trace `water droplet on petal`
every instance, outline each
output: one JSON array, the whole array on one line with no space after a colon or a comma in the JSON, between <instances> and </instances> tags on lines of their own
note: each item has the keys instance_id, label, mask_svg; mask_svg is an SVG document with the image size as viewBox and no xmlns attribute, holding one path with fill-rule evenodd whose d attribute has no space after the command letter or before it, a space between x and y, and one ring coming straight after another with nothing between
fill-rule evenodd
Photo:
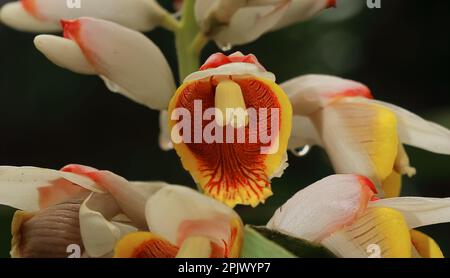
<instances>
[{"instance_id":1,"label":"water droplet on petal","mask_svg":"<svg viewBox=\"0 0 450 278\"><path fill-rule=\"evenodd\" d=\"M311 146L309 145L305 145L305 146L297 148L291 150L294 155L298 157L303 157L307 155L311 149Z\"/></svg>"}]
</instances>

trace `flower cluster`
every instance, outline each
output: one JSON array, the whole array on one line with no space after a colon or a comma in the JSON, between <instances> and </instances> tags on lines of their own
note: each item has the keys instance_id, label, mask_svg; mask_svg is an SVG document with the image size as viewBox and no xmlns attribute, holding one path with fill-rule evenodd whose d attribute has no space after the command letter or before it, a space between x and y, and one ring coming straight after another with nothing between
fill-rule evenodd
<instances>
[{"instance_id":1,"label":"flower cluster","mask_svg":"<svg viewBox=\"0 0 450 278\"><path fill-rule=\"evenodd\" d=\"M350 257L369 257L368 250L377 250L378 257L443 257L440 247L429 237L413 228L450 221L450 198L399 197L403 175L412 176L417 172L410 164L404 144L443 154L450 154L450 131L392 104L375 100L369 88L357 82L327 75L303 75L277 85L275 74L267 71L254 55L215 53L200 66L199 55L208 41L213 40L221 49L252 42L264 34L310 18L325 9L337 5L333 0L197 0L174 1L181 17L169 13L154 0L82 0L79 8L68 8L66 0L22 0L4 5L0 11L1 22L17 30L42 33L62 31L63 35L37 35L34 41L36 48L56 65L79 74L98 75L109 89L151 109L160 111L160 147L165 150L175 149L185 169L190 173L200 192L181 186L158 182L129 181L111 172L74 164L55 170L31 167L0 166L0 204L17 208L12 224L12 257L67 257L67 247L72 244L79 246L83 257L151 258L200 257L214 258L268 256L303 257L306 249L315 250L325 256ZM287 165L287 149L301 156L313 144L324 148L336 173L301 190L276 211L265 227L245 226L233 207L237 205L257 206L272 195L271 178L281 178ZM178 84L162 52L151 40L141 33L161 26L175 33L180 80ZM265 232L304 243L301 251L264 237Z\"/></svg>"}]
</instances>

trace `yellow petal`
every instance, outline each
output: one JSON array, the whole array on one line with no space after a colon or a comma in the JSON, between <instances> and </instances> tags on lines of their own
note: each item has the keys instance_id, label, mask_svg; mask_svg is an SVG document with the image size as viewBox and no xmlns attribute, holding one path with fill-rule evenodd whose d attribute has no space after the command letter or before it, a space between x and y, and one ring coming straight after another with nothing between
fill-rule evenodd
<instances>
[{"instance_id":1,"label":"yellow petal","mask_svg":"<svg viewBox=\"0 0 450 278\"><path fill-rule=\"evenodd\" d=\"M382 186L384 193L384 197L387 198L399 197L401 192L402 182L402 176L398 173L396 171L392 171L391 175L390 175L383 181Z\"/></svg>"},{"instance_id":2,"label":"yellow petal","mask_svg":"<svg viewBox=\"0 0 450 278\"><path fill-rule=\"evenodd\" d=\"M20 248L22 241L22 236L21 229L23 224L30 219L36 214L34 213L19 210L14 213L14 215L12 220L11 229L12 238L11 245L11 249L10 254L12 258L18 258L22 257L21 251Z\"/></svg>"},{"instance_id":3,"label":"yellow petal","mask_svg":"<svg viewBox=\"0 0 450 278\"><path fill-rule=\"evenodd\" d=\"M352 98L344 98L328 106L314 114L312 118L323 140L324 146L328 154L337 173L357 173L368 177L378 186L380 182L386 179L392 172L398 151L397 121L395 115L389 110L379 105L367 103L358 103L353 101Z\"/></svg>"},{"instance_id":4,"label":"yellow petal","mask_svg":"<svg viewBox=\"0 0 450 278\"><path fill-rule=\"evenodd\" d=\"M411 240L413 245L416 249L422 258L444 258L443 254L439 246L432 238L421 232L416 230L411 230L410 232L411 236Z\"/></svg>"},{"instance_id":5,"label":"yellow petal","mask_svg":"<svg viewBox=\"0 0 450 278\"><path fill-rule=\"evenodd\" d=\"M412 255L411 250L412 248L409 228L402 214L394 209L386 208L369 208L364 215L359 218L355 223L333 234L321 242L337 255L343 257L368 257L391 258L410 258Z\"/></svg>"}]
</instances>

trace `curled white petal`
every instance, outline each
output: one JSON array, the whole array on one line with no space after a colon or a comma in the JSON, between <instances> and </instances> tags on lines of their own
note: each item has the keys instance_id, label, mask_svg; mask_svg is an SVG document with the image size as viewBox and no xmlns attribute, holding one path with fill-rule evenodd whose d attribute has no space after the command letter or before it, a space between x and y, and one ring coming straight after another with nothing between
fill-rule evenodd
<instances>
[{"instance_id":1,"label":"curled white petal","mask_svg":"<svg viewBox=\"0 0 450 278\"><path fill-rule=\"evenodd\" d=\"M171 185L163 188L149 198L145 207L147 223L150 230L155 233L163 236L173 244L181 244L184 239L191 236L204 236L209 238L219 244L223 244L222 240L227 241L230 237L231 233L230 226L233 219L240 219L238 215L232 209L217 201L193 190L187 187Z\"/></svg>"},{"instance_id":2,"label":"curled white petal","mask_svg":"<svg viewBox=\"0 0 450 278\"><path fill-rule=\"evenodd\" d=\"M47 169L32 167L22 167L0 166L0 204L9 206L27 211L36 211L45 206L60 202L76 194L81 190L85 189L91 191L100 193L103 192L94 181L86 177L76 174Z\"/></svg>"},{"instance_id":3,"label":"curled white petal","mask_svg":"<svg viewBox=\"0 0 450 278\"><path fill-rule=\"evenodd\" d=\"M59 22L62 19L75 19L84 16L94 17L116 22L126 27L142 31L147 31L151 30L160 24L167 12L163 9L153 0L95 0L83 1L79 7L72 8L68 5L66 0L23 0L20 2L13 2L14 8L4 6L9 9L5 16L6 20L1 19L7 24L16 29L35 32L44 31L48 32L57 31L61 29Z\"/></svg>"},{"instance_id":4,"label":"curled white petal","mask_svg":"<svg viewBox=\"0 0 450 278\"><path fill-rule=\"evenodd\" d=\"M359 177L355 175L334 175L323 179L313 184L298 192L277 210L268 223L267 227L290 235L312 241L317 241L322 239L335 231L341 227L350 223L364 210L370 197L369 189L361 185Z\"/></svg>"},{"instance_id":5,"label":"curled white petal","mask_svg":"<svg viewBox=\"0 0 450 278\"><path fill-rule=\"evenodd\" d=\"M219 0L214 1L208 0L197 0L195 6L195 14L200 27L205 33L213 38L220 45L232 45L248 43L256 39L274 27L278 23L292 2L289 0Z\"/></svg>"},{"instance_id":6,"label":"curled white petal","mask_svg":"<svg viewBox=\"0 0 450 278\"><path fill-rule=\"evenodd\" d=\"M442 154L450 155L450 130L442 126L424 119L415 114L395 105L381 101L371 100L373 102L384 106L392 110L396 114L398 121L399 134L400 138L403 143L427 150L431 152Z\"/></svg>"},{"instance_id":7,"label":"curled white petal","mask_svg":"<svg viewBox=\"0 0 450 278\"><path fill-rule=\"evenodd\" d=\"M316 75L312 74L297 77L284 82L280 85L289 97L293 107L294 114L303 115L308 115L336 100L340 97L349 96L365 96L367 97L371 95L370 90L364 85L358 82L333 76L323 75Z\"/></svg>"},{"instance_id":8,"label":"curled white petal","mask_svg":"<svg viewBox=\"0 0 450 278\"><path fill-rule=\"evenodd\" d=\"M283 16L277 23L274 27L273 30L279 29L299 22L305 21L316 15L323 10L330 7L335 5L335 0L294 0L289 8Z\"/></svg>"},{"instance_id":9,"label":"curled white petal","mask_svg":"<svg viewBox=\"0 0 450 278\"><path fill-rule=\"evenodd\" d=\"M450 198L435 198L413 197L399 197L395 198L381 199L370 203L370 207L387 207L395 209L402 212L410 228L413 228L442 223L446 223L450 222Z\"/></svg>"},{"instance_id":10,"label":"curled white petal","mask_svg":"<svg viewBox=\"0 0 450 278\"><path fill-rule=\"evenodd\" d=\"M64 38L58 36L50 35L38 35L34 40L35 47L47 57L50 61L59 66L77 73L93 75L97 73L94 68L88 61L85 57L80 48L74 41Z\"/></svg>"},{"instance_id":11,"label":"curled white petal","mask_svg":"<svg viewBox=\"0 0 450 278\"><path fill-rule=\"evenodd\" d=\"M101 257L110 254L113 250L117 242L126 234L137 231L135 227L121 223L117 223L107 220L101 212L90 208L92 201L92 194L83 202L80 208L80 230L83 244L87 253L90 257Z\"/></svg>"},{"instance_id":12,"label":"curled white petal","mask_svg":"<svg viewBox=\"0 0 450 278\"><path fill-rule=\"evenodd\" d=\"M170 67L158 47L141 33L124 27L112 22L90 18L81 18L76 21L64 21L65 34L78 45L84 55L84 59L79 57L79 53L76 47L62 39L58 40L53 37L46 36L37 38L36 45L46 56L59 65L77 72L91 74L94 68L96 74L104 79L109 89L114 92L118 92L137 102L153 109L162 110L167 108L170 99L175 90L175 84ZM64 53L64 48L70 51Z\"/></svg>"}]
</instances>

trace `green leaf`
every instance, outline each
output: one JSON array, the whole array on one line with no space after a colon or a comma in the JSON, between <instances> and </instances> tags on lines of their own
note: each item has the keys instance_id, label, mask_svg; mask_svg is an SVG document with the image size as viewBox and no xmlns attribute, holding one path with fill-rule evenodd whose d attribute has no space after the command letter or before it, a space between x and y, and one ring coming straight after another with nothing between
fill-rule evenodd
<instances>
[{"instance_id":1,"label":"green leaf","mask_svg":"<svg viewBox=\"0 0 450 278\"><path fill-rule=\"evenodd\" d=\"M279 245L272 241L266 238L251 227L247 225L245 228L245 231L243 247L241 257L246 258L295 258L296 256Z\"/></svg>"},{"instance_id":2,"label":"green leaf","mask_svg":"<svg viewBox=\"0 0 450 278\"><path fill-rule=\"evenodd\" d=\"M262 226L251 226L247 225L245 228L244 245L243 243L242 257L247 258L293 258L297 257L306 258L335 258L336 256L324 246L301 239L293 237L274 231Z\"/></svg>"}]
</instances>

